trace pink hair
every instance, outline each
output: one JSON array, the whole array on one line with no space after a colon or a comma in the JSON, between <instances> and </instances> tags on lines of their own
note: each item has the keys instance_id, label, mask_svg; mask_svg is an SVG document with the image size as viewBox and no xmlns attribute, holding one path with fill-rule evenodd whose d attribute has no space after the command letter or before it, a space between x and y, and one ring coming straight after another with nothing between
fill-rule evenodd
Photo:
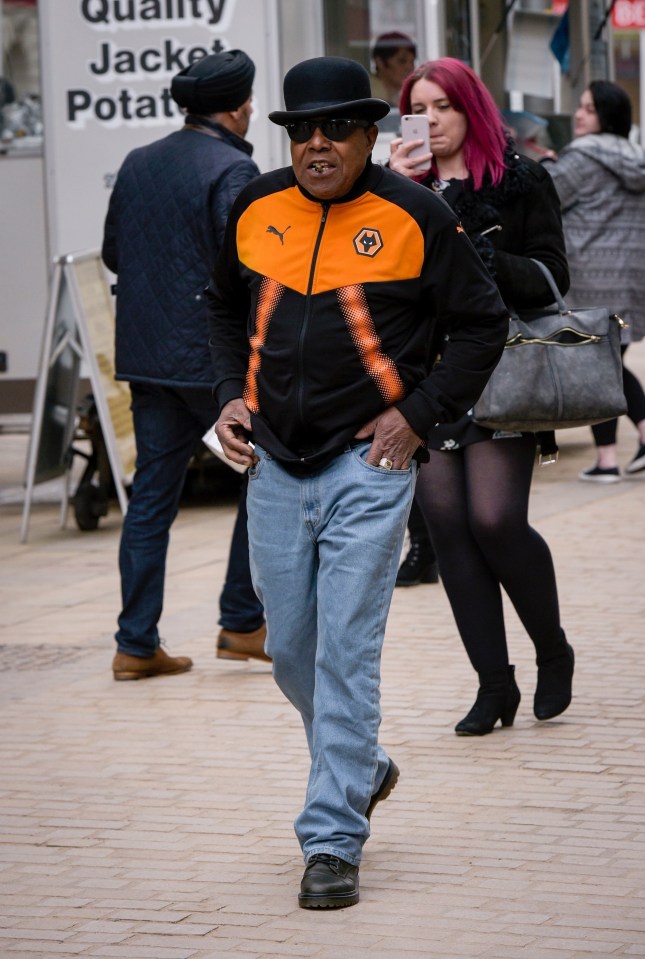
<instances>
[{"instance_id":1,"label":"pink hair","mask_svg":"<svg viewBox=\"0 0 645 959\"><path fill-rule=\"evenodd\" d=\"M412 88L418 80L425 79L433 82L443 89L453 108L466 116L467 130L463 148L465 164L472 177L475 191L481 187L487 173L493 185L497 185L501 180L505 169L504 154L507 144L504 126L500 112L487 88L470 67L461 61L449 56L441 59L424 63L415 69L405 80L400 94L399 107L401 115L411 113Z\"/></svg>"}]
</instances>

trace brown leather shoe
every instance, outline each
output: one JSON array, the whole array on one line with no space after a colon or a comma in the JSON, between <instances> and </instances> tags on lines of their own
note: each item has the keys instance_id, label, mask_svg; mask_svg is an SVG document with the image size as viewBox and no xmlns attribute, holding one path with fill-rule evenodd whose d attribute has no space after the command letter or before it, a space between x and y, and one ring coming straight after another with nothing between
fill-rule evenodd
<instances>
[{"instance_id":1,"label":"brown leather shoe","mask_svg":"<svg viewBox=\"0 0 645 959\"><path fill-rule=\"evenodd\" d=\"M119 681L130 680L136 680L161 675L167 675L181 673L190 670L193 664L192 660L187 656L170 657L161 646L152 657L139 657L117 652L112 663L114 679Z\"/></svg>"},{"instance_id":2,"label":"brown leather shoe","mask_svg":"<svg viewBox=\"0 0 645 959\"><path fill-rule=\"evenodd\" d=\"M217 658L243 660L252 658L271 663L271 658L264 652L264 644L266 636L266 625L264 624L256 630L249 632L238 632L225 629L221 629L217 641Z\"/></svg>"}]
</instances>

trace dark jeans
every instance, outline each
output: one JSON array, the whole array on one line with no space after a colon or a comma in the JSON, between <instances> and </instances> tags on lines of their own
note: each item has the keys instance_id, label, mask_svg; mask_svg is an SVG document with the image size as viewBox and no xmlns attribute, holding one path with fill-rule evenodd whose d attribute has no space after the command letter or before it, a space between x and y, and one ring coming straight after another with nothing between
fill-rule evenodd
<instances>
[{"instance_id":1,"label":"dark jeans","mask_svg":"<svg viewBox=\"0 0 645 959\"><path fill-rule=\"evenodd\" d=\"M217 417L217 408L209 389L185 389L133 383L131 387L132 405L137 451L136 469L129 504L122 531L119 559L123 608L118 620L117 645L120 652L141 656L153 655L159 644L158 622L162 614L166 560L170 528L176 516L188 464L200 438ZM226 579L220 602L220 626L237 631L252 631L263 623L263 609L253 590L250 575L246 526L246 482L243 488L232 540Z\"/></svg>"},{"instance_id":2,"label":"dark jeans","mask_svg":"<svg viewBox=\"0 0 645 959\"><path fill-rule=\"evenodd\" d=\"M428 561L434 561L436 559L427 524L423 513L418 501L416 492L412 502L407 526L410 537L410 542L417 542L421 544L423 548L424 554Z\"/></svg>"}]
</instances>

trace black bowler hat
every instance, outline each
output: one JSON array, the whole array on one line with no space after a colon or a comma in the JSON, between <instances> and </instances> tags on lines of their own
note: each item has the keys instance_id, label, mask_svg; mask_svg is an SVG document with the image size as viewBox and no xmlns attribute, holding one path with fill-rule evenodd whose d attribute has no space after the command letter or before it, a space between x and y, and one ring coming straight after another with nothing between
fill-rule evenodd
<instances>
[{"instance_id":1,"label":"black bowler hat","mask_svg":"<svg viewBox=\"0 0 645 959\"><path fill-rule=\"evenodd\" d=\"M269 119L279 125L285 125L295 120L322 117L365 119L374 122L384 117L391 108L386 101L372 97L369 74L361 64L351 59L339 57L317 57L297 64L285 74L283 88L286 110L269 113Z\"/></svg>"}]
</instances>

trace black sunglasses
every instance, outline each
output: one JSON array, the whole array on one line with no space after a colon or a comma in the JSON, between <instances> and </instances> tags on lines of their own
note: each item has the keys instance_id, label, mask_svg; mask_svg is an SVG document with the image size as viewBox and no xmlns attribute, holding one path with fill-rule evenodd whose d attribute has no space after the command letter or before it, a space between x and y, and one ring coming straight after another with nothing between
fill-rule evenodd
<instances>
[{"instance_id":1,"label":"black sunglasses","mask_svg":"<svg viewBox=\"0 0 645 959\"><path fill-rule=\"evenodd\" d=\"M320 129L324 137L335 142L343 142L358 128L366 129L373 125L368 120L343 118L339 119L315 118L300 120L285 124L285 128L289 137L293 142L301 144L307 142L313 135L316 129Z\"/></svg>"}]
</instances>

